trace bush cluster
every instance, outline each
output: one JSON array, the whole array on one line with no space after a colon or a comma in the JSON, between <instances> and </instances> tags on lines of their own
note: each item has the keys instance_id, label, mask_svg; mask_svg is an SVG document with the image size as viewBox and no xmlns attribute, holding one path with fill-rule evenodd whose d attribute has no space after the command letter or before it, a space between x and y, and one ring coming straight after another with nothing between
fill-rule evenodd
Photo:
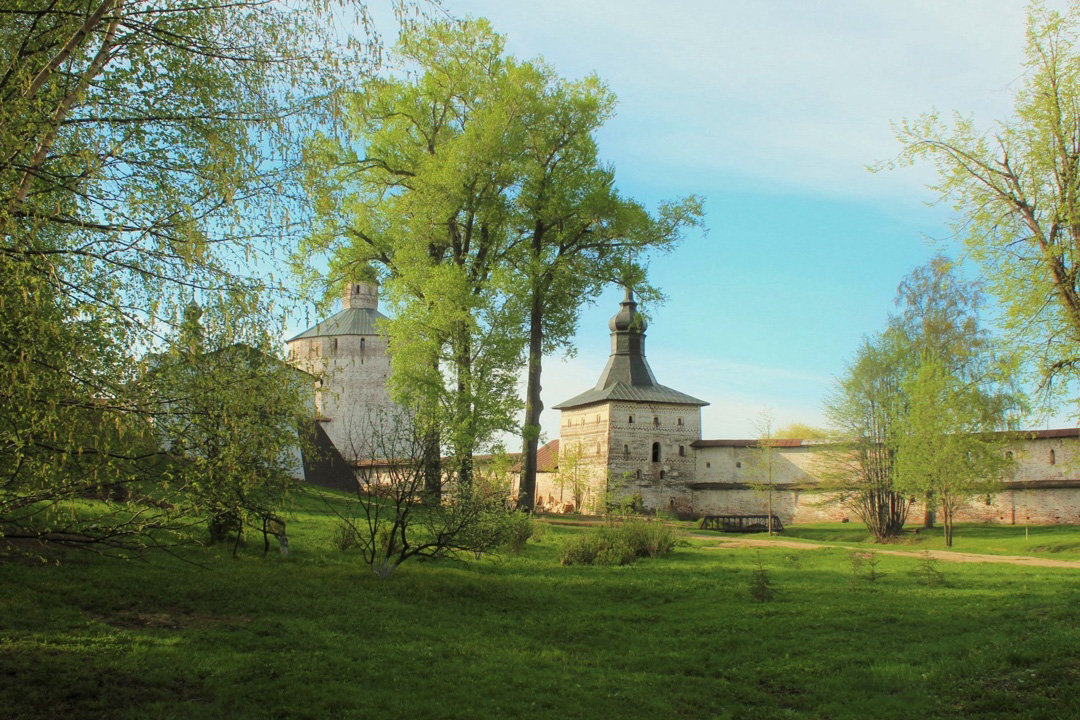
<instances>
[{"instance_id":1,"label":"bush cluster","mask_svg":"<svg viewBox=\"0 0 1080 720\"><path fill-rule=\"evenodd\" d=\"M677 541L671 528L660 522L640 519L632 519L611 524L584 533L568 540L561 546L560 557L561 565L623 565L631 563L640 557L660 557L669 554Z\"/></svg>"},{"instance_id":2,"label":"bush cluster","mask_svg":"<svg viewBox=\"0 0 1080 720\"><path fill-rule=\"evenodd\" d=\"M506 547L511 554L518 555L523 551L529 539L539 535L541 528L539 523L526 513L517 512L509 514L505 530L506 538Z\"/></svg>"}]
</instances>

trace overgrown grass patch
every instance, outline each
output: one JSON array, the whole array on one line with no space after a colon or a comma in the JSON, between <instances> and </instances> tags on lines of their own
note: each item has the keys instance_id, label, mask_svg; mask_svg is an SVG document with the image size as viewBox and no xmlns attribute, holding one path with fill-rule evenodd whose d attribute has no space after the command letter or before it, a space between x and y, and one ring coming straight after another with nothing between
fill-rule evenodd
<instances>
[{"instance_id":1,"label":"overgrown grass patch","mask_svg":"<svg viewBox=\"0 0 1080 720\"><path fill-rule=\"evenodd\" d=\"M224 548L188 548L183 557L204 567L159 555L150 563L107 560L74 553L58 567L0 561L0 702L5 718L138 718L599 717L613 714L637 718L848 718L1079 717L1080 577L1075 571L992 565L948 564L946 585L921 585L916 558L881 557L879 580L850 587L850 552L839 548L818 550L763 549L759 556L777 593L770 603L756 603L747 592L756 564L754 552L694 540L663 558L644 558L630 566L559 566L559 544L586 529L553 525L540 542L529 542L520 555L464 562L409 562L388 580L376 579L353 554L333 547L334 517L317 498L302 497L289 518L291 557L261 553L261 538L244 547L235 561Z\"/></svg>"}]
</instances>

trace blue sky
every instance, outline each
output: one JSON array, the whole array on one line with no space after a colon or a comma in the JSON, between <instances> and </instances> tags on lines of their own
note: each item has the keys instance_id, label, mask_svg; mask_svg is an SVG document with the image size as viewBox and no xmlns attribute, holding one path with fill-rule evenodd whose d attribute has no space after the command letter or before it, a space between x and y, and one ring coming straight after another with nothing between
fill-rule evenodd
<instances>
[{"instance_id":1,"label":"blue sky","mask_svg":"<svg viewBox=\"0 0 1080 720\"><path fill-rule=\"evenodd\" d=\"M1009 115L1013 86L1021 75L1026 10L1019 0L882 1L676 0L444 0L446 13L487 17L507 38L508 52L523 59L541 56L566 77L599 74L619 97L619 111L598 136L602 157L615 167L620 191L648 205L694 192L706 198L708 232L691 234L676 252L653 260L651 277L669 296L666 304L650 309L647 355L659 382L711 402L702 412L705 438L753 437L760 412L767 408L778 426L794 421L822 424L822 399L855 353L861 338L884 327L901 277L940 250L959 254L949 235L950 208L930 205L929 167L871 174L865 167L897 154L889 122L934 109L969 113L986 126ZM607 323L622 294L611 289L583 313L575 358L546 360L543 397L548 407L588 389L600 374L609 350ZM542 422L548 438L558 436L558 412L546 409Z\"/></svg>"}]
</instances>

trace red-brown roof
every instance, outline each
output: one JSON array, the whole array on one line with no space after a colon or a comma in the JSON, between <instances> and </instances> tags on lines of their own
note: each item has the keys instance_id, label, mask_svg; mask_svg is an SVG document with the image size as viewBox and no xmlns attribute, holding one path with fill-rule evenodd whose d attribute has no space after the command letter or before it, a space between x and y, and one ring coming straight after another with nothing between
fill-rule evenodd
<instances>
[{"instance_id":1,"label":"red-brown roof","mask_svg":"<svg viewBox=\"0 0 1080 720\"><path fill-rule=\"evenodd\" d=\"M537 472L555 472L558 468L559 450L560 440L555 438L546 444L537 451Z\"/></svg>"},{"instance_id":2,"label":"red-brown roof","mask_svg":"<svg viewBox=\"0 0 1080 720\"><path fill-rule=\"evenodd\" d=\"M718 440L697 440L691 443L691 447L696 448L723 447L758 447L761 441L757 439L720 439ZM799 447L805 444L810 444L806 441L801 439L773 439L770 444L773 447L783 448L788 447Z\"/></svg>"},{"instance_id":3,"label":"red-brown roof","mask_svg":"<svg viewBox=\"0 0 1080 720\"><path fill-rule=\"evenodd\" d=\"M1076 437L1080 436L1080 428L1062 428L1060 429L1054 429L1027 431L1021 431L1021 436L1025 439L1046 439L1070 437Z\"/></svg>"},{"instance_id":4,"label":"red-brown roof","mask_svg":"<svg viewBox=\"0 0 1080 720\"><path fill-rule=\"evenodd\" d=\"M1073 437L1080 437L1080 428L1062 428L1056 429L1021 431L1007 431L994 434L1013 435L1026 440L1064 438ZM691 447L696 448L731 447L757 447L761 441L757 439L717 439L715 440L697 440L691 443ZM821 444L821 440L787 439L774 439L771 443L772 447L785 448L816 444Z\"/></svg>"}]
</instances>

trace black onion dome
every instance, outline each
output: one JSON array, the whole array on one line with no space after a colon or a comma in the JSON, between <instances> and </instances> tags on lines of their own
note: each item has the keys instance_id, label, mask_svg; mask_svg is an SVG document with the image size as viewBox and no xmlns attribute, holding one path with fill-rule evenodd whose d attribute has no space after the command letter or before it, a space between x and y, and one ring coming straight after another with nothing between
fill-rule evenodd
<instances>
[{"instance_id":1,"label":"black onion dome","mask_svg":"<svg viewBox=\"0 0 1080 720\"><path fill-rule=\"evenodd\" d=\"M609 328L611 332L623 332L632 331L642 333L648 328L645 318L636 311L637 304L634 300L632 288L627 287L625 297L621 304L620 311L613 316L609 322Z\"/></svg>"}]
</instances>

